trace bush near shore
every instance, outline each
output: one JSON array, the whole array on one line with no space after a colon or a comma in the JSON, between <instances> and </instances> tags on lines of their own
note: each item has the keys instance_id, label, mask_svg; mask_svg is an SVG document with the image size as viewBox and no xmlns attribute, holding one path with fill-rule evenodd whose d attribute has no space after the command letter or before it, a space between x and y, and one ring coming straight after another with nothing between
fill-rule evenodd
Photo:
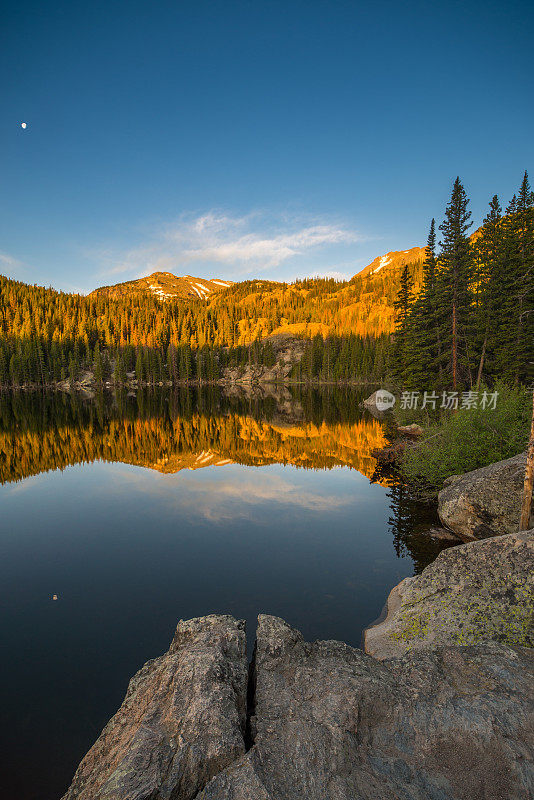
<instances>
[{"instance_id":1,"label":"bush near shore","mask_svg":"<svg viewBox=\"0 0 534 800\"><path fill-rule=\"evenodd\" d=\"M528 443L532 406L532 394L523 387L511 387L499 382L492 391L499 392L495 408L461 408L454 412L443 412L438 416L422 418L422 412L418 415L412 411L396 411L397 422L402 425L417 420L425 429L424 438L403 452L400 466L404 478L415 493L422 495L435 495L442 487L445 480L450 476L464 473L516 455L526 449Z\"/></svg>"}]
</instances>

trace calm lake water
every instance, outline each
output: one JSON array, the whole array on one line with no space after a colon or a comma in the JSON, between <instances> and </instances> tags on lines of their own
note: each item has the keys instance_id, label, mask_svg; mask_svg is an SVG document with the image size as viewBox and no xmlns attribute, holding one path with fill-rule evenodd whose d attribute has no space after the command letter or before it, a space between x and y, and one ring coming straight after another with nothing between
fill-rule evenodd
<instances>
[{"instance_id":1,"label":"calm lake water","mask_svg":"<svg viewBox=\"0 0 534 800\"><path fill-rule=\"evenodd\" d=\"M67 787L79 761L123 699L129 678L146 660L166 651L178 620L221 611L247 620L251 646L258 612L280 615L308 638L337 638L359 647L363 628L377 618L393 585L431 561L439 551L417 534L429 515L406 500L403 491L377 476L371 450L385 441L381 423L359 408L361 397L348 391L310 392L252 400L209 389L202 392L159 392L83 399L67 395L0 395L0 542L2 625L2 797L20 800L57 800Z\"/></svg>"}]
</instances>

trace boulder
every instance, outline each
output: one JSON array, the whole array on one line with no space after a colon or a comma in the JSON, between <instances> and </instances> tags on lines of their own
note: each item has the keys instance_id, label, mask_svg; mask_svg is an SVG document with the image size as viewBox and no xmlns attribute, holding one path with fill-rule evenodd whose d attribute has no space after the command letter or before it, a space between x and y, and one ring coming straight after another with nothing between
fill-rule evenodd
<instances>
[{"instance_id":1,"label":"boulder","mask_svg":"<svg viewBox=\"0 0 534 800\"><path fill-rule=\"evenodd\" d=\"M247 721L245 725L245 669L243 624L228 617L213 616L180 623L169 653L149 663L133 678L125 700L79 768L66 796L70 800L334 800L525 800L534 791L532 714L534 710L534 651L492 642L470 647L447 647L411 653L381 662L339 641L305 642L301 634L277 617L260 616L249 686Z\"/></svg>"},{"instance_id":2,"label":"boulder","mask_svg":"<svg viewBox=\"0 0 534 800\"><path fill-rule=\"evenodd\" d=\"M398 434L415 438L419 438L423 435L424 431L422 427L415 423L404 426L397 426L397 432Z\"/></svg>"},{"instance_id":3,"label":"boulder","mask_svg":"<svg viewBox=\"0 0 534 800\"><path fill-rule=\"evenodd\" d=\"M364 632L365 651L379 659L402 655L407 652L445 645L466 645L493 639L507 644L534 647L534 530L510 534L461 545L445 550L419 576L403 579L388 596L386 618Z\"/></svg>"},{"instance_id":4,"label":"boulder","mask_svg":"<svg viewBox=\"0 0 534 800\"><path fill-rule=\"evenodd\" d=\"M187 800L194 797L211 778L245 752L244 739L246 712L247 665L244 623L227 616L212 615L179 623L168 653L145 664L130 682L124 702L81 763L63 800Z\"/></svg>"},{"instance_id":5,"label":"boulder","mask_svg":"<svg viewBox=\"0 0 534 800\"><path fill-rule=\"evenodd\" d=\"M404 800L526 800L534 787L534 776L531 759L534 740L528 719L534 708L534 652L493 643L467 648L452 647L412 654L382 663L341 642L321 641L310 644L280 618L260 616L253 678L255 702L251 722L252 747L244 756L212 779L196 800Z\"/></svg>"},{"instance_id":6,"label":"boulder","mask_svg":"<svg viewBox=\"0 0 534 800\"><path fill-rule=\"evenodd\" d=\"M526 452L513 457L467 473L460 476L453 476L447 480L438 497L438 513L443 524L454 531L465 541L510 533L518 530L520 517L523 487L526 464Z\"/></svg>"},{"instance_id":7,"label":"boulder","mask_svg":"<svg viewBox=\"0 0 534 800\"><path fill-rule=\"evenodd\" d=\"M367 409L375 418L381 419L386 412L394 406L395 402L395 396L388 391L383 389L378 389L371 394L368 398L363 401L363 407Z\"/></svg>"}]
</instances>

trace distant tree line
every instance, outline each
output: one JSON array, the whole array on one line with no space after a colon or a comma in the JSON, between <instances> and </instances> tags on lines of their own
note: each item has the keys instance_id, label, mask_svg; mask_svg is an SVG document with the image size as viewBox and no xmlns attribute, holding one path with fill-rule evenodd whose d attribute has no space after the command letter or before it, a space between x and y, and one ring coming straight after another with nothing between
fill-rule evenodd
<instances>
[{"instance_id":1,"label":"distant tree line","mask_svg":"<svg viewBox=\"0 0 534 800\"><path fill-rule=\"evenodd\" d=\"M516 384L534 380L534 196L525 172L518 194L514 195L504 213L496 194L492 199L481 229L471 238L468 233L471 224L468 198L460 179L456 179L440 230L441 240L437 249L435 219L431 223L423 269L422 289L416 296L409 268L404 267L395 304L397 321L391 364L397 383L408 389L440 389L467 390L480 387L482 381L492 382L497 378Z\"/></svg>"},{"instance_id":2,"label":"distant tree line","mask_svg":"<svg viewBox=\"0 0 534 800\"><path fill-rule=\"evenodd\" d=\"M227 368L236 368L240 372L252 367L272 368L278 362L275 350L270 339L258 340L249 345L240 345L233 348L204 345L194 350L189 344L170 344L166 347L125 346L101 348L98 341L92 351L84 341L47 342L36 337L21 339L5 336L0 342L0 388L17 388L23 386L49 386L67 380L72 383L80 381L89 371L97 385L108 384L122 385L134 380L143 385L214 382L223 377ZM312 340L305 340L303 361L294 367L290 377L296 381L345 381L360 377L382 377L384 373L387 344L387 337L331 336L324 338L317 334Z\"/></svg>"},{"instance_id":3,"label":"distant tree line","mask_svg":"<svg viewBox=\"0 0 534 800\"><path fill-rule=\"evenodd\" d=\"M378 381L386 377L390 337L386 335L378 337L363 337L352 334L348 336L334 336L324 337L318 334L306 342L302 359L293 367L291 376L299 381L324 381L328 382L345 381L362 378Z\"/></svg>"}]
</instances>

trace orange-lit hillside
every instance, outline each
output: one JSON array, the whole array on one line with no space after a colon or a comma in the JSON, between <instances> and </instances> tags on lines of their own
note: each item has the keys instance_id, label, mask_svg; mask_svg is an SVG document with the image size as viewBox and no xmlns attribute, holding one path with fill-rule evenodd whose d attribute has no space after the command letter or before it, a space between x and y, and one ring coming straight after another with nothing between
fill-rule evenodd
<instances>
[{"instance_id":1,"label":"orange-lit hillside","mask_svg":"<svg viewBox=\"0 0 534 800\"><path fill-rule=\"evenodd\" d=\"M237 463L257 466L276 463L288 464L309 469L322 469L346 465L371 478L377 463L370 453L385 442L381 424L372 418L352 423L303 423L284 424L268 422L237 414L215 417L196 413L188 418L176 417L173 421L166 417L110 419L103 426L94 421L78 426L63 426L38 432L29 430L0 432L0 483L16 481L41 472L96 460L129 463L165 473Z\"/></svg>"}]
</instances>

